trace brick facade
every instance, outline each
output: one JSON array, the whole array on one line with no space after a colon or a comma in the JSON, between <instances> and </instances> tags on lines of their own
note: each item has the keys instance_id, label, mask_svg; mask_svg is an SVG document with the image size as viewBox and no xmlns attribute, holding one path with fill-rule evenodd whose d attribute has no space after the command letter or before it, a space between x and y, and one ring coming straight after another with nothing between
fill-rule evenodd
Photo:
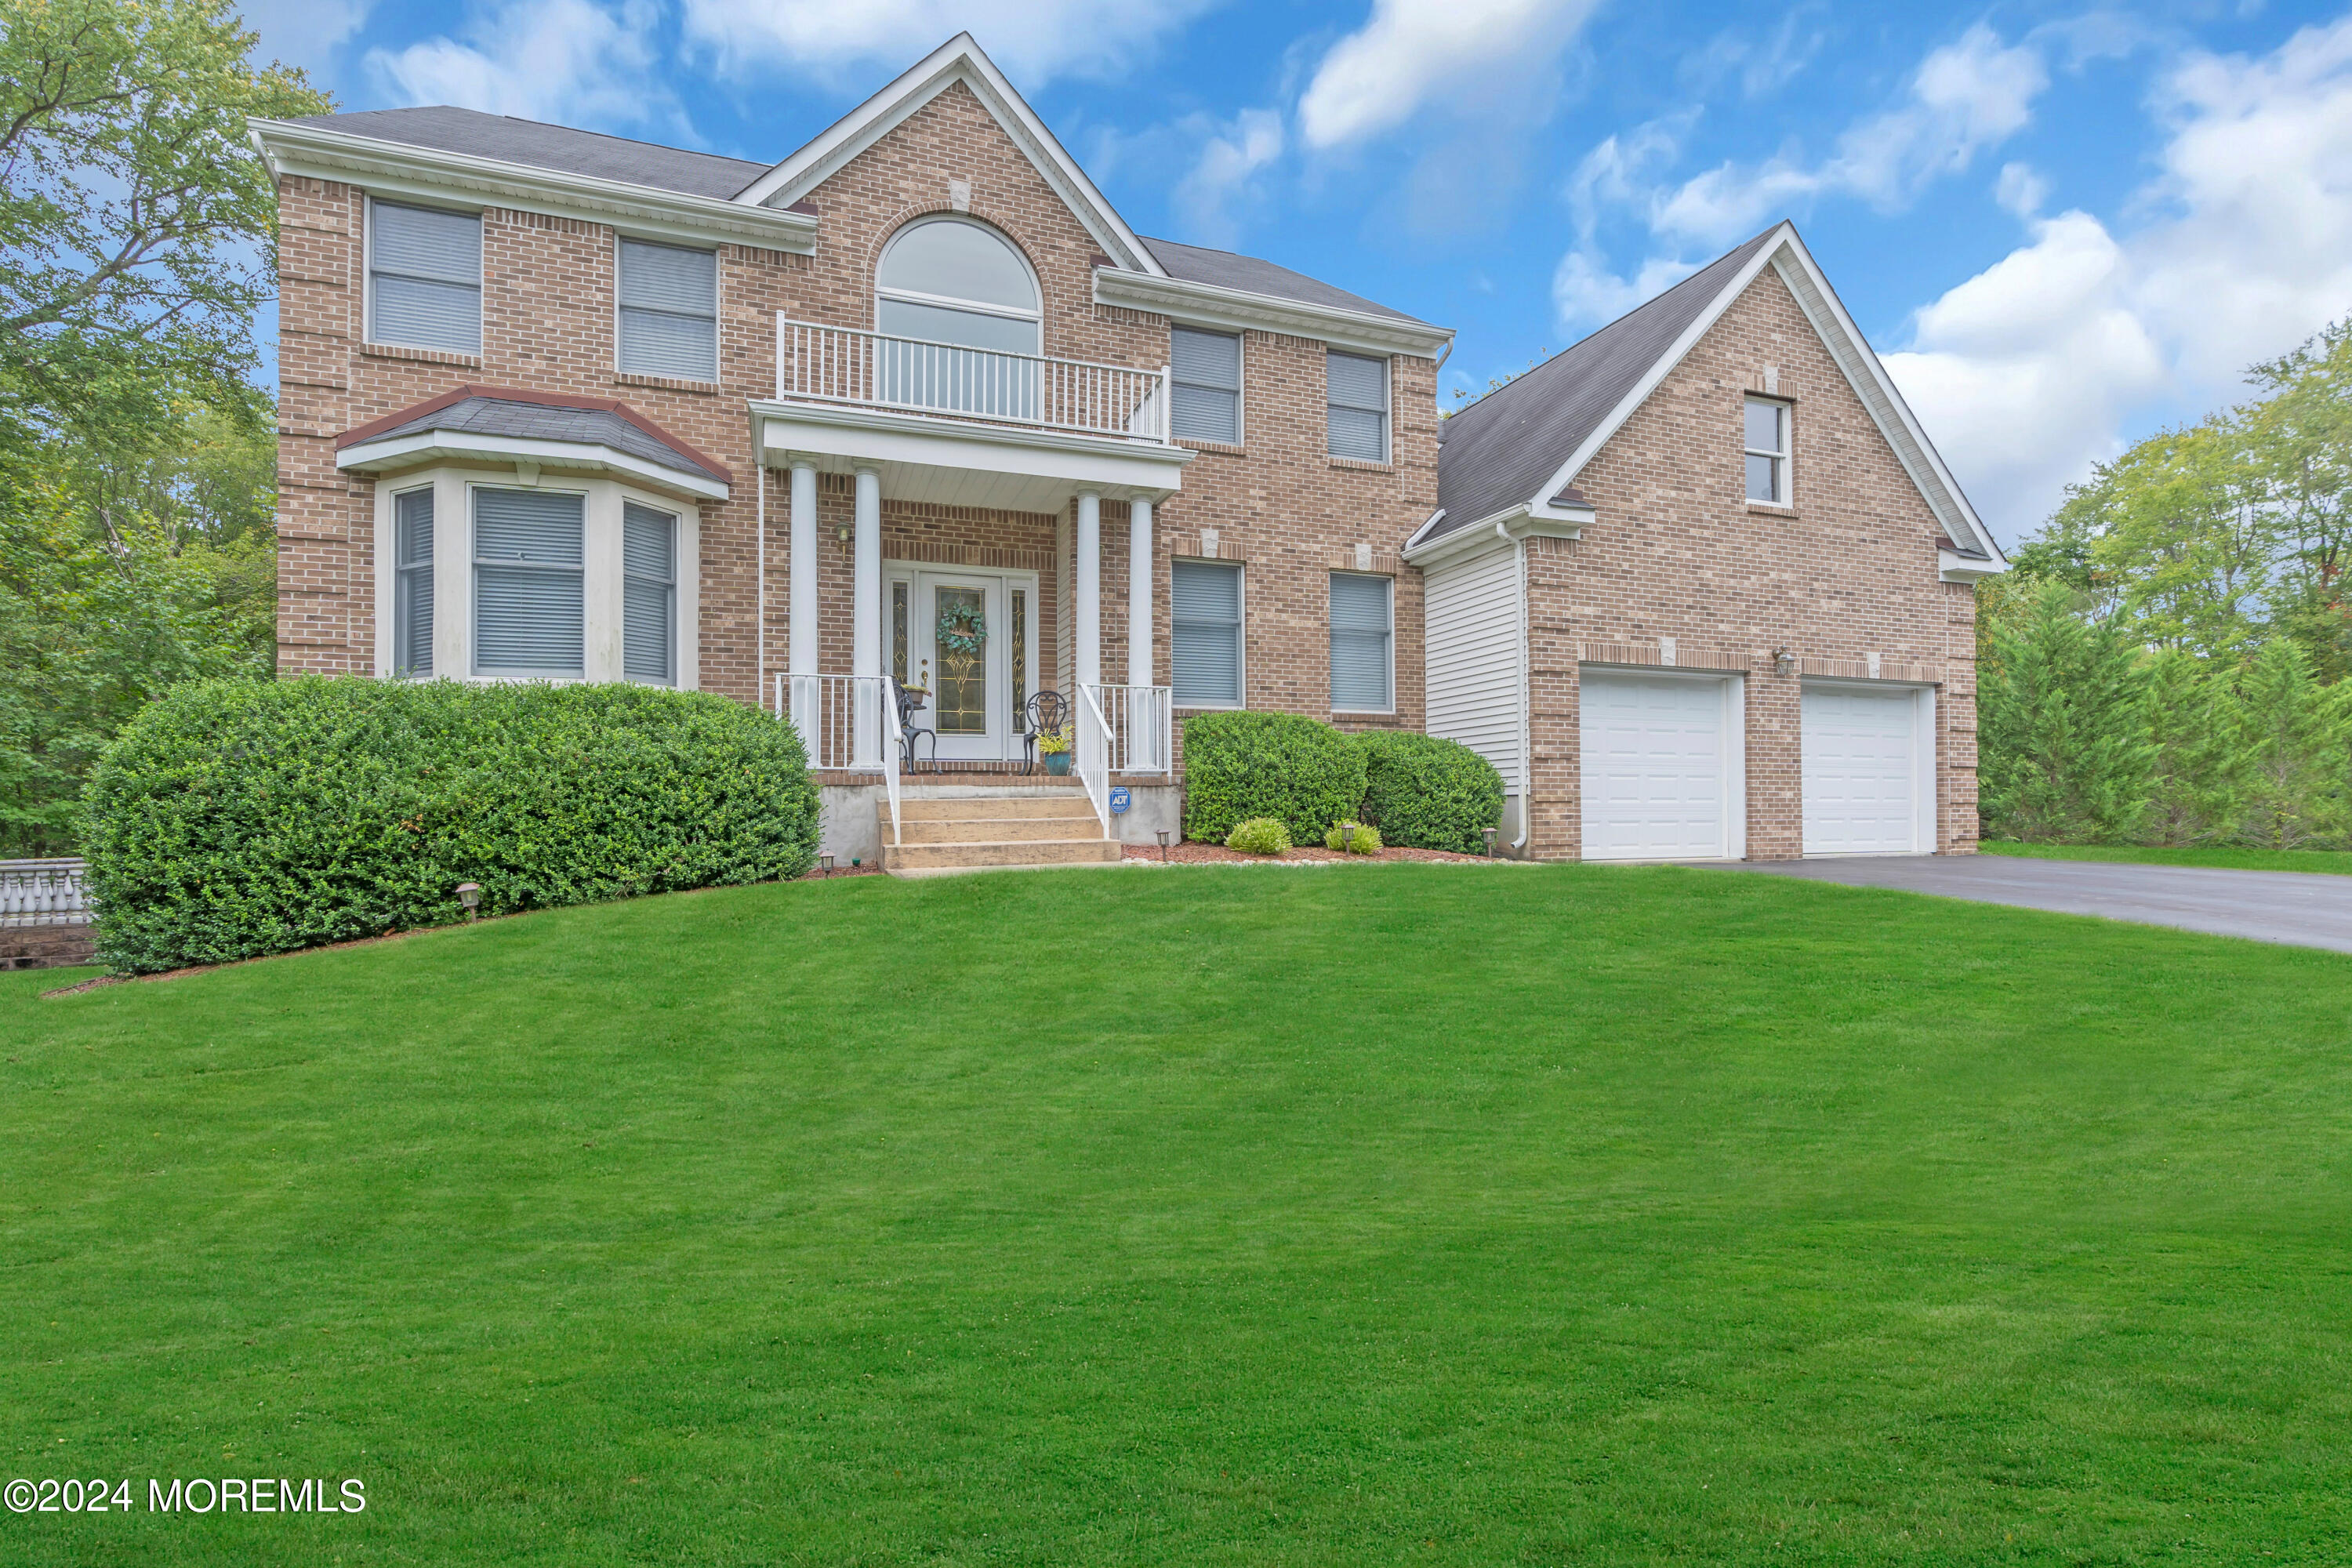
<instances>
[{"instance_id":1,"label":"brick facade","mask_svg":"<svg viewBox=\"0 0 2352 1568\"><path fill-rule=\"evenodd\" d=\"M1581 818L1578 689L1580 663L1664 664L1743 672L1746 689L1748 853L1751 858L1793 858L1801 852L1800 688L1805 675L1860 678L1871 673L1937 683L1937 851L1972 853L1977 839L1974 592L1937 576L1938 522L1784 283L1769 268L1759 274L1576 478L1597 519L1581 539L1531 541L1528 569L1531 855L1553 860L1580 856ZM1742 456L1744 396L1765 390L1765 372L1774 371L1774 395L1792 402L1793 508L1747 502ZM1784 647L1799 658L1794 672L1779 674L1772 654ZM1674 639L1674 658L1663 658L1661 638Z\"/></svg>"}]
</instances>

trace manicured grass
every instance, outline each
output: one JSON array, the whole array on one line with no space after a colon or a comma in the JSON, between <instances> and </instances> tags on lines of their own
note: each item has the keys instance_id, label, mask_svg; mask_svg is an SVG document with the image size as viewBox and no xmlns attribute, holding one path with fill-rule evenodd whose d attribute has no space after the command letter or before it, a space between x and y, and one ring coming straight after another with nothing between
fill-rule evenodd
<instances>
[{"instance_id":1,"label":"manicured grass","mask_svg":"<svg viewBox=\"0 0 2352 1568\"><path fill-rule=\"evenodd\" d=\"M2352 875L2352 852L2320 850L2280 850L2223 847L2180 848L2128 847L2028 845L1988 840L1979 845L1982 853L2022 858L2087 860L2252 870L2270 870Z\"/></svg>"},{"instance_id":2,"label":"manicured grass","mask_svg":"<svg viewBox=\"0 0 2352 1568\"><path fill-rule=\"evenodd\" d=\"M573 910L42 1003L47 975L0 975L0 1469L10 1475L362 1477L366 1512L328 1517L0 1515L0 1559L12 1563L2343 1563L2352 1536L2352 961L2318 952L1706 869L1378 866L1302 871L1164 870L788 884Z\"/></svg>"}]
</instances>

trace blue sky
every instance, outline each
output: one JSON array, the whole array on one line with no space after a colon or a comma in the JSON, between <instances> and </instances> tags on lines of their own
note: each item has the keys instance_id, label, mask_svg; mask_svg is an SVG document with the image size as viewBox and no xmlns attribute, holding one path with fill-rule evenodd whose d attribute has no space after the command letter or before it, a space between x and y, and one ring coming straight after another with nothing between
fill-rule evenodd
<instances>
[{"instance_id":1,"label":"blue sky","mask_svg":"<svg viewBox=\"0 0 2352 1568\"><path fill-rule=\"evenodd\" d=\"M351 110L442 101L766 160L781 157L955 31L970 27L1139 232L1260 254L1459 331L1440 402L1560 348L1777 218L1793 218L1983 513L2006 542L2033 530L2069 482L2134 437L2242 395L2242 370L2352 310L2352 11L2274 5L1906 6L1814 4L1769 7L1603 0L1350 0L1345 4L1029 0L247 0L265 52L305 66Z\"/></svg>"}]
</instances>

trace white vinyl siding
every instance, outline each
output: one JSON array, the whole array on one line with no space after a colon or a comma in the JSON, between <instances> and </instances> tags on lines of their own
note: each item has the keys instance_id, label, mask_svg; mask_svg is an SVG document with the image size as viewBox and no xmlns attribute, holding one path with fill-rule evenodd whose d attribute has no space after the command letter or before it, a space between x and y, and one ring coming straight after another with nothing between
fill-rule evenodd
<instances>
[{"instance_id":1,"label":"white vinyl siding","mask_svg":"<svg viewBox=\"0 0 2352 1568\"><path fill-rule=\"evenodd\" d=\"M428 487L401 493L394 498L394 674L403 676L430 677L434 672L434 490Z\"/></svg>"},{"instance_id":2,"label":"white vinyl siding","mask_svg":"<svg viewBox=\"0 0 2352 1568\"><path fill-rule=\"evenodd\" d=\"M1522 789L1518 572L1515 550L1501 547L1466 563L1448 563L1426 574L1424 580L1427 732L1459 742L1484 756L1502 775L1507 791L1516 795Z\"/></svg>"},{"instance_id":3,"label":"white vinyl siding","mask_svg":"<svg viewBox=\"0 0 2352 1568\"><path fill-rule=\"evenodd\" d=\"M1376 462L1388 460L1388 364L1385 360L1327 351L1328 416L1328 451L1333 457Z\"/></svg>"},{"instance_id":4,"label":"white vinyl siding","mask_svg":"<svg viewBox=\"0 0 2352 1568\"><path fill-rule=\"evenodd\" d=\"M481 228L480 216L371 201L368 253L368 340L377 343L474 354L481 350Z\"/></svg>"},{"instance_id":5,"label":"white vinyl siding","mask_svg":"<svg viewBox=\"0 0 2352 1568\"><path fill-rule=\"evenodd\" d=\"M619 369L624 373L704 382L717 381L717 253L625 239L619 241Z\"/></svg>"},{"instance_id":6,"label":"white vinyl siding","mask_svg":"<svg viewBox=\"0 0 2352 1568\"><path fill-rule=\"evenodd\" d=\"M1241 339L1238 335L1177 327L1171 331L1171 379L1173 383L1173 433L1178 438L1230 445L1241 443Z\"/></svg>"},{"instance_id":7,"label":"white vinyl siding","mask_svg":"<svg viewBox=\"0 0 2352 1568\"><path fill-rule=\"evenodd\" d=\"M676 605L676 519L669 514L632 502L625 504L623 539L624 575L624 674L630 679L662 685L675 685Z\"/></svg>"},{"instance_id":8,"label":"white vinyl siding","mask_svg":"<svg viewBox=\"0 0 2352 1568\"><path fill-rule=\"evenodd\" d=\"M1751 396L1745 401L1744 424L1746 492L1748 500L1788 506L1790 495L1790 420L1788 404Z\"/></svg>"},{"instance_id":9,"label":"white vinyl siding","mask_svg":"<svg viewBox=\"0 0 2352 1568\"><path fill-rule=\"evenodd\" d=\"M1237 563L1178 561L1171 565L1171 679L1174 702L1181 706L1238 707L1243 701L1243 623L1242 567Z\"/></svg>"},{"instance_id":10,"label":"white vinyl siding","mask_svg":"<svg viewBox=\"0 0 2352 1568\"><path fill-rule=\"evenodd\" d=\"M474 489L474 668L478 675L578 679L584 671L583 498L576 493L486 489Z\"/></svg>"},{"instance_id":11,"label":"white vinyl siding","mask_svg":"<svg viewBox=\"0 0 2352 1568\"><path fill-rule=\"evenodd\" d=\"M1392 678L1393 619L1392 584L1389 577L1336 572L1330 577L1330 684L1332 710L1346 712L1388 712L1393 710Z\"/></svg>"}]
</instances>

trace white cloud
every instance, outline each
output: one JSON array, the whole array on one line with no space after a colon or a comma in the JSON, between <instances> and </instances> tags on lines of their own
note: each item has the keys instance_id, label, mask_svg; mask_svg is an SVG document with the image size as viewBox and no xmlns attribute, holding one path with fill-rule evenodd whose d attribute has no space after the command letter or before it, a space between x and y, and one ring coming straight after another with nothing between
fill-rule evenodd
<instances>
[{"instance_id":1,"label":"white cloud","mask_svg":"<svg viewBox=\"0 0 2352 1568\"><path fill-rule=\"evenodd\" d=\"M240 8L246 25L259 35L258 55L325 74L336 49L363 26L373 7L372 0L245 0Z\"/></svg>"},{"instance_id":2,"label":"white cloud","mask_svg":"<svg viewBox=\"0 0 2352 1568\"><path fill-rule=\"evenodd\" d=\"M1631 279L1615 276L1590 249L1580 247L1566 254L1556 269L1551 287L1555 310L1561 322L1570 327L1590 327L1606 323L1658 294L1696 269L1694 264L1669 258L1650 258Z\"/></svg>"},{"instance_id":3,"label":"white cloud","mask_svg":"<svg viewBox=\"0 0 2352 1568\"><path fill-rule=\"evenodd\" d=\"M1727 162L1654 200L1650 220L1655 232L1718 246L1756 232L1794 206L1825 195L1851 195L1889 210L1905 205L1934 178L1966 170L1979 153L2000 143L2030 122L2032 102L2048 85L2048 70L2039 48L2030 44L2009 46L1980 24L1923 59L1901 104L1848 127L1831 157L1815 165L1783 156L1748 169Z\"/></svg>"},{"instance_id":4,"label":"white cloud","mask_svg":"<svg viewBox=\"0 0 2352 1568\"><path fill-rule=\"evenodd\" d=\"M1160 0L1150 5L1127 5L1094 0L682 0L685 36L737 76L758 65L778 64L826 75L855 67L883 67L894 74L961 31L970 31L995 62L1029 88L1063 74L1113 75L1210 6L1213 0Z\"/></svg>"},{"instance_id":5,"label":"white cloud","mask_svg":"<svg viewBox=\"0 0 2352 1568\"><path fill-rule=\"evenodd\" d=\"M1988 521L2008 540L2037 528L2069 483L2119 449L2137 412L2190 416L2242 394L2242 372L2352 310L2352 18L2300 32L2265 58L2192 56L2160 84L2156 101L2169 131L2157 177L2131 205L2155 216L2120 237L2079 211L2033 225L2032 241L1917 313L1915 350L1886 363Z\"/></svg>"},{"instance_id":6,"label":"white cloud","mask_svg":"<svg viewBox=\"0 0 2352 1568\"><path fill-rule=\"evenodd\" d=\"M2029 165L2020 162L2011 162L2003 166L1995 185L1995 199L2003 208L2021 219L2030 219L2038 215L2049 194L2048 182Z\"/></svg>"},{"instance_id":7,"label":"white cloud","mask_svg":"<svg viewBox=\"0 0 2352 1568\"><path fill-rule=\"evenodd\" d=\"M421 41L398 51L370 50L365 66L383 90L404 104L445 103L531 120L585 125L659 125L682 133L684 120L674 97L655 79L656 54L651 35L660 17L651 0L625 0L614 9L583 0L520 0L503 9L477 16L464 28L465 43L444 36Z\"/></svg>"},{"instance_id":8,"label":"white cloud","mask_svg":"<svg viewBox=\"0 0 2352 1568\"><path fill-rule=\"evenodd\" d=\"M1172 193L1174 210L1187 222L1186 237L1211 245L1232 245L1239 226L1233 206L1249 197L1254 178L1280 156L1286 142L1281 115L1270 110L1246 110L1230 122L1207 129L1199 153Z\"/></svg>"},{"instance_id":9,"label":"white cloud","mask_svg":"<svg viewBox=\"0 0 2352 1568\"><path fill-rule=\"evenodd\" d=\"M1588 18L1598 0L1377 0L1366 26L1339 41L1322 58L1297 107L1300 130L1307 145L1322 151L1368 139L1403 124L1429 102L1462 92L1491 93L1498 77L1517 80L1551 68L1560 48Z\"/></svg>"}]
</instances>

